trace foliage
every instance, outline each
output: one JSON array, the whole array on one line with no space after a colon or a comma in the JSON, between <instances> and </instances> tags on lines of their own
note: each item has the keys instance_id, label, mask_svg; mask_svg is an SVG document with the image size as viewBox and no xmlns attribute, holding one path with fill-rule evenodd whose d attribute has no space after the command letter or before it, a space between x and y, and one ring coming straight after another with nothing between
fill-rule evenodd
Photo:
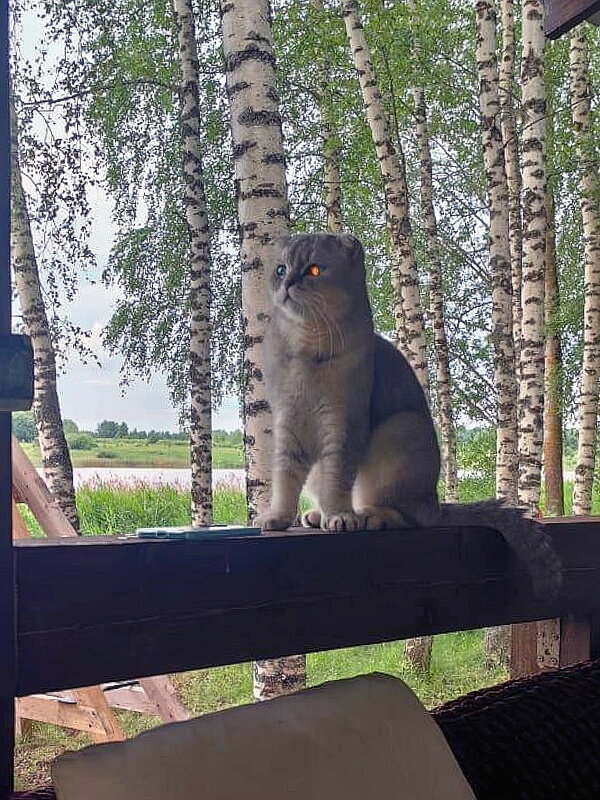
<instances>
[{"instance_id":1,"label":"foliage","mask_svg":"<svg viewBox=\"0 0 600 800\"><path fill-rule=\"evenodd\" d=\"M120 438L126 438L128 435L128 425L124 422L118 423L112 420L104 420L98 424L96 433L98 437L107 439Z\"/></svg>"},{"instance_id":2,"label":"foliage","mask_svg":"<svg viewBox=\"0 0 600 800\"><path fill-rule=\"evenodd\" d=\"M469 477L473 477L490 481L494 481L495 471L496 447L496 432L494 428L481 428L469 429L461 428L457 431L458 449L457 455L459 468Z\"/></svg>"},{"instance_id":3,"label":"foliage","mask_svg":"<svg viewBox=\"0 0 600 800\"><path fill-rule=\"evenodd\" d=\"M88 451L97 448L98 444L95 438L89 434L81 433L72 433L66 435L67 443L70 450L84 450Z\"/></svg>"},{"instance_id":4,"label":"foliage","mask_svg":"<svg viewBox=\"0 0 600 800\"><path fill-rule=\"evenodd\" d=\"M33 442L37 435L37 431L33 411L17 411L12 414L12 431L15 437L21 442Z\"/></svg>"},{"instance_id":5,"label":"foliage","mask_svg":"<svg viewBox=\"0 0 600 800\"><path fill-rule=\"evenodd\" d=\"M53 137L47 136L38 154L32 119L54 108L68 126L68 141L56 144L57 175L65 177L59 196L41 188L37 207L49 215L65 197L82 197L81 212L86 212L89 173L111 193L117 236L103 277L120 291L114 314L105 335L108 346L124 355L124 381L137 374L150 378L155 370L166 372L172 396L184 413L187 393L188 303L177 85L177 50L170 4L162 0L144 3L139 0L45 0L41 14L54 42L61 43L61 58L47 54L37 67L16 51L14 66L21 102L24 156L42 172L49 188ZM493 426L495 417L490 335L490 277L487 242L489 220L480 139L473 3L462 0L415 0L413 11L405 4L362 0L361 9L381 92L392 123L395 144L403 147L409 184L414 240L422 286L423 307L427 308L429 258L419 208L419 176L414 131L412 86L425 87L433 162L434 200L443 247L443 278L453 383L453 402L458 419L469 426ZM369 288L377 329L393 333L388 247L381 179L337 4L326 2L323 12L304 0L275 0L273 21L278 84L286 147L292 226L297 231L322 229L325 223L321 113L324 101L334 123L340 154L343 216L347 227L366 245ZM201 77L199 90L203 104L204 174L212 233L214 358L216 400L239 385L242 341L240 325L234 180L216 2L195 0ZM581 361L583 282L582 236L568 84L568 40L548 44L546 63L549 114L548 173L556 200L558 261L561 301L558 324L565 360L564 407L571 426ZM476 471L487 481L492 479L491 451L483 436L479 440L461 442L463 469ZM600 81L600 32L589 27L590 59L595 92ZM40 70L55 67L51 86L40 85ZM84 168L85 178L68 174L67 167ZM323 95L320 75L328 74L329 91ZM73 239L74 217L62 234ZM151 440L167 438L161 433L148 432ZM514 98L518 110L520 91L517 81ZM84 257L70 260L82 266Z\"/></svg>"},{"instance_id":6,"label":"foliage","mask_svg":"<svg viewBox=\"0 0 600 800\"><path fill-rule=\"evenodd\" d=\"M79 433L79 428L77 424L72 420L67 418L63 420L63 428L66 435Z\"/></svg>"}]
</instances>

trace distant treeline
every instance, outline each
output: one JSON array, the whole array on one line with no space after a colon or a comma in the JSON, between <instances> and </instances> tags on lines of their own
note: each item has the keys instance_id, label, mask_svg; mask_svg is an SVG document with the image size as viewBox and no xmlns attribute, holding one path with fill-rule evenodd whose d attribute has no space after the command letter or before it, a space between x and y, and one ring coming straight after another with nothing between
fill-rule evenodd
<instances>
[{"instance_id":1,"label":"distant treeline","mask_svg":"<svg viewBox=\"0 0 600 800\"><path fill-rule=\"evenodd\" d=\"M98 424L95 431L82 431L74 421L69 419L64 419L63 426L68 440L77 434L89 436L100 439L120 439L147 440L151 442L156 442L160 440L187 441L189 436L186 431L175 432L171 431L130 429L126 422L118 422L111 420L104 420ZM23 411L12 414L12 430L17 439L22 442L32 442L38 437L33 412L29 411ZM213 431L213 444L221 446L239 447L242 443L242 432L238 430L230 432L221 429Z\"/></svg>"}]
</instances>

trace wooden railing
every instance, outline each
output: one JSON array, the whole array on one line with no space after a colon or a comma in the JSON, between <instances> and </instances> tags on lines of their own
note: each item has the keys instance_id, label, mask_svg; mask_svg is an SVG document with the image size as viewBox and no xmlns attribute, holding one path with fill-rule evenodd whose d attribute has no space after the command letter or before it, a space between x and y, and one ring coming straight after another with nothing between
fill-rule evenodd
<instances>
[{"instance_id":1,"label":"wooden railing","mask_svg":"<svg viewBox=\"0 0 600 800\"><path fill-rule=\"evenodd\" d=\"M38 692L276 656L555 617L570 621L559 661L564 664L583 659L594 619L600 619L600 521L578 518L547 522L564 566L564 588L560 597L552 601L532 599L527 572L513 557L498 533L488 529L465 528L331 534L301 530L240 539L190 542L100 538L24 541L14 547L17 595L17 694L21 696Z\"/></svg>"}]
</instances>

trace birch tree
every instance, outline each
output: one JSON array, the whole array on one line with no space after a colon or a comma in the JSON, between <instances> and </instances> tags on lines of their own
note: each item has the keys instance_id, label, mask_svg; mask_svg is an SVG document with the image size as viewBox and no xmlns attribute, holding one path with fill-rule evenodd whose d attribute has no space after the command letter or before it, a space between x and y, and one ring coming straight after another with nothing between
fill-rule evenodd
<instances>
[{"instance_id":1,"label":"birch tree","mask_svg":"<svg viewBox=\"0 0 600 800\"><path fill-rule=\"evenodd\" d=\"M324 195L327 224L327 230L335 234L341 233L344 227L341 209L341 183L339 163L340 153L340 142L336 133L332 102L327 52L324 48L318 55L318 78L317 99L320 113L321 125ZM310 0L317 14L322 14L324 10L323 0Z\"/></svg>"},{"instance_id":2,"label":"birch tree","mask_svg":"<svg viewBox=\"0 0 600 800\"><path fill-rule=\"evenodd\" d=\"M180 112L182 143L182 166L185 178L185 211L190 244L189 269L190 291L190 447L192 480L191 489L192 524L199 526L210 525L212 521L211 387L210 310L211 292L210 281L211 267L210 234L203 179L199 89L199 71L194 16L191 0L175 0L174 10L178 37L181 81L180 88Z\"/></svg>"},{"instance_id":3,"label":"birch tree","mask_svg":"<svg viewBox=\"0 0 600 800\"><path fill-rule=\"evenodd\" d=\"M289 216L279 101L275 86L275 60L272 48L271 18L268 0L222 0L221 8L227 89L229 100L239 226L245 356L244 410L248 508L251 520L269 504L272 449L272 424L262 372L264 334L272 310L268 287L269 271L273 264L277 239L288 232ZM254 662L254 697L262 699L301 688L305 683L305 655Z\"/></svg>"},{"instance_id":4,"label":"birch tree","mask_svg":"<svg viewBox=\"0 0 600 800\"><path fill-rule=\"evenodd\" d=\"M498 85L501 127L508 191L509 245L510 249L512 284L513 330L515 353L515 364L519 366L522 310L521 305L522 251L521 188L521 172L516 122L515 93L516 38L515 27L514 0L501 0L501 52Z\"/></svg>"},{"instance_id":5,"label":"birch tree","mask_svg":"<svg viewBox=\"0 0 600 800\"><path fill-rule=\"evenodd\" d=\"M589 75L588 52L586 29L583 24L572 30L570 41L570 92L573 124L579 168L580 205L583 228L584 256L585 262L584 285L583 353L580 391L578 407L578 439L577 460L573 492L573 514L583 515L591 513L593 479L595 464L600 364L600 184L598 172L598 159L591 119L591 84Z\"/></svg>"},{"instance_id":6,"label":"birch tree","mask_svg":"<svg viewBox=\"0 0 600 800\"><path fill-rule=\"evenodd\" d=\"M79 524L75 501L72 464L64 432L57 388L56 357L43 296L26 197L23 188L19 151L19 137L14 98L11 99L11 264L25 332L31 337L34 354L34 395L33 406L45 477L50 490L73 527L78 530Z\"/></svg>"},{"instance_id":7,"label":"birch tree","mask_svg":"<svg viewBox=\"0 0 600 800\"><path fill-rule=\"evenodd\" d=\"M545 359L544 447L543 452L546 511L547 516L560 516L564 514L562 423L562 355L559 326L559 290L557 268L556 235L556 224L553 192L549 184L547 195L547 228L545 290L545 324L546 330Z\"/></svg>"},{"instance_id":8,"label":"birch tree","mask_svg":"<svg viewBox=\"0 0 600 800\"><path fill-rule=\"evenodd\" d=\"M427 109L424 88L418 85L413 88L415 108L415 129L419 155L419 167L421 198L421 207L425 231L425 244L429 258L429 312L434 334L434 343L437 372L436 377L436 387L445 500L449 502L456 502L458 498L456 450L456 434L452 408L451 381L449 362L449 349L446 331L443 290L442 269L443 250L439 235L436 214L433 199L433 170L427 118Z\"/></svg>"},{"instance_id":9,"label":"birch tree","mask_svg":"<svg viewBox=\"0 0 600 800\"><path fill-rule=\"evenodd\" d=\"M479 0L476 5L477 38L476 55L480 86L479 94L483 151L487 182L489 217L489 255L492 286L492 338L494 349L494 376L497 399L496 495L514 504L516 500L518 459L517 454L516 384L512 324L512 307L511 256L509 240L508 191L502 135L500 127L500 104L498 86L498 70L496 54L496 18L493 0Z\"/></svg>"},{"instance_id":10,"label":"birch tree","mask_svg":"<svg viewBox=\"0 0 600 800\"><path fill-rule=\"evenodd\" d=\"M544 294L546 238L545 93L544 66L544 9L542 0L523 0L522 15L523 48L521 70L523 130L522 138L523 218L523 265L521 302L523 315L522 319L519 396L519 501L536 513L539 503L543 430L544 366Z\"/></svg>"},{"instance_id":11,"label":"birch tree","mask_svg":"<svg viewBox=\"0 0 600 800\"><path fill-rule=\"evenodd\" d=\"M391 249L391 278L395 293L393 310L400 347L414 370L428 397L429 391L426 345L419 289L419 280L413 246L404 155L399 142L393 142L389 120L372 63L369 46L361 20L358 0L349 0L342 3L342 10L352 57L359 79L366 114L381 172L385 201L386 219Z\"/></svg>"}]
</instances>

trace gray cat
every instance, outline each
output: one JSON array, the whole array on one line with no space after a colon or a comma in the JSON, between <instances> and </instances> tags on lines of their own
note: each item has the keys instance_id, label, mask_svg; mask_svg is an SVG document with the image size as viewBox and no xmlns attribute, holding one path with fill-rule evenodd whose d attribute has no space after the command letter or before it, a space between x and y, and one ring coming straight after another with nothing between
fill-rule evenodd
<instances>
[{"instance_id":1,"label":"gray cat","mask_svg":"<svg viewBox=\"0 0 600 800\"><path fill-rule=\"evenodd\" d=\"M436 489L440 471L440 454L430 410L417 378L403 355L390 343L375 334L366 285L363 247L357 239L349 235L302 234L281 241L281 254L271 278L274 311L265 339L265 375L268 397L274 417L275 448L271 505L257 522L265 529L286 529L296 518L299 495L304 487L317 506L303 515L302 524L329 530L377 529L406 526L480 525L497 528L517 554L528 565L537 594L556 594L561 584L561 565L542 526L524 516L522 511L493 500L474 504L439 504Z\"/></svg>"}]
</instances>

